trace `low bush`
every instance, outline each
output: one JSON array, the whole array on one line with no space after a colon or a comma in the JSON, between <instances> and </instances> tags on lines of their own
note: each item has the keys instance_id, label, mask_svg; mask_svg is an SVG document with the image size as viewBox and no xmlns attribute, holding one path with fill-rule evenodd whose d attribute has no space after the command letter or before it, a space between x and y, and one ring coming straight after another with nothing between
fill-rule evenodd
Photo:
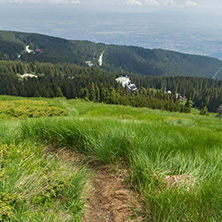
<instances>
[{"instance_id":1,"label":"low bush","mask_svg":"<svg viewBox=\"0 0 222 222\"><path fill-rule=\"evenodd\" d=\"M65 116L68 114L67 113L64 109L56 107L50 107L46 102L36 101L24 101L24 104L21 100L17 102L5 101L1 101L0 104L0 114L4 114L5 116L17 118L37 117L41 117L60 116Z\"/></svg>"}]
</instances>

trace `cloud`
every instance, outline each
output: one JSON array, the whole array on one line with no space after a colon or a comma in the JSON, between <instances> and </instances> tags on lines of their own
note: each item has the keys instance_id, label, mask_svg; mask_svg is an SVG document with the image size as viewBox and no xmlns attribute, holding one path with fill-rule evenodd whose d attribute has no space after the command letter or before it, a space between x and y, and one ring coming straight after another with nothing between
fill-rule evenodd
<instances>
[{"instance_id":1,"label":"cloud","mask_svg":"<svg viewBox=\"0 0 222 222\"><path fill-rule=\"evenodd\" d=\"M179 8L184 7L197 7L199 6L198 3L192 0L176 0L178 1L172 0L145 0L148 4L153 5L165 7Z\"/></svg>"},{"instance_id":2,"label":"cloud","mask_svg":"<svg viewBox=\"0 0 222 222\"><path fill-rule=\"evenodd\" d=\"M175 0L165 0L167 1L163 1L162 5L167 6L174 6L177 4L173 1Z\"/></svg>"},{"instance_id":3,"label":"cloud","mask_svg":"<svg viewBox=\"0 0 222 222\"><path fill-rule=\"evenodd\" d=\"M147 0L144 2L148 5L152 5L156 6L160 5L158 1L156 0Z\"/></svg>"},{"instance_id":4,"label":"cloud","mask_svg":"<svg viewBox=\"0 0 222 222\"><path fill-rule=\"evenodd\" d=\"M13 3L22 4L38 4L42 3L47 4L79 4L80 2L80 0L0 0L0 3L8 3L15 4Z\"/></svg>"},{"instance_id":5,"label":"cloud","mask_svg":"<svg viewBox=\"0 0 222 222\"><path fill-rule=\"evenodd\" d=\"M217 9L222 6L221 5L221 0L210 0L212 1L206 0L114 0L110 1L106 0L0 0L0 5L1 3L22 4L36 4L34 5L41 4L71 4L75 5L76 4L80 4L85 7L104 7L106 8L112 6L112 9L119 8L117 9L121 8L121 5L125 5L132 6L144 6L144 8L140 7L140 9L151 8L157 8L155 7L164 8L176 8L174 9L183 8L185 9L194 8L198 9L203 8L209 8L213 9L213 8Z\"/></svg>"},{"instance_id":6,"label":"cloud","mask_svg":"<svg viewBox=\"0 0 222 222\"><path fill-rule=\"evenodd\" d=\"M191 0L187 0L185 4L187 6L192 6L197 7L199 5L197 3Z\"/></svg>"},{"instance_id":7,"label":"cloud","mask_svg":"<svg viewBox=\"0 0 222 222\"><path fill-rule=\"evenodd\" d=\"M127 0L127 1L123 3L126 5L140 5L140 6L144 4L140 1L138 0Z\"/></svg>"}]
</instances>

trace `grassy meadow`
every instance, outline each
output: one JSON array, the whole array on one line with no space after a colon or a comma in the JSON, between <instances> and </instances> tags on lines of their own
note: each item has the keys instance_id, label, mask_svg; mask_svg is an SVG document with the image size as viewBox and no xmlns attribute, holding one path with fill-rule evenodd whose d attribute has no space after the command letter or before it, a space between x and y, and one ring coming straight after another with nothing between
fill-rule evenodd
<instances>
[{"instance_id":1,"label":"grassy meadow","mask_svg":"<svg viewBox=\"0 0 222 222\"><path fill-rule=\"evenodd\" d=\"M222 222L222 119L217 119L213 113L208 117L198 115L196 109L190 114L172 113L163 111L112 105L97 104L80 100L67 100L63 98L49 99L37 98L27 99L16 97L0 96L0 221L82 221L85 197L84 193L87 189L87 179L90 173L84 164L73 165L54 153L48 152L52 148L60 150L66 148L72 151L79 151L87 156L92 160L99 161L105 164L114 164L123 163L129 172L128 184L130 188L139 192L144 202L145 221L183 221L196 222L200 221ZM30 108L35 106L35 112ZM53 110L47 115L48 110Z\"/></svg>"}]
</instances>

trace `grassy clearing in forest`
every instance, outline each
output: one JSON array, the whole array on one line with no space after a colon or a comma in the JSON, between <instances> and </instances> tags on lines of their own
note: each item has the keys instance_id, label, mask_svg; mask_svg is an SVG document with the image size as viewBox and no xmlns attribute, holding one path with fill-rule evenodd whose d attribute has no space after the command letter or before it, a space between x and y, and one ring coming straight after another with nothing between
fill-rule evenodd
<instances>
[{"instance_id":1,"label":"grassy clearing in forest","mask_svg":"<svg viewBox=\"0 0 222 222\"><path fill-rule=\"evenodd\" d=\"M71 150L77 149L91 158L106 164L123 161L127 164L130 175L127 181L131 187L141 193L145 200L145 209L150 221L222 221L222 215L222 141L222 120L213 116L205 117L192 114L171 113L162 111L111 105L97 104L76 100L55 99L49 100L45 99L42 101L48 101L51 105L65 109L69 115L65 117L29 118L25 120L12 121L8 120L0 121L0 133L3 150L8 149L13 151L15 166L19 166L22 159L16 150L21 149L26 153L30 148L47 165L49 159L42 159L42 152L44 146L67 147ZM32 203L32 197L27 200L23 199L24 206L35 206L36 202ZM36 209L26 212L37 218L41 216ZM53 213L62 212L68 212L62 207L66 205L65 202ZM38 170L29 172L25 171L34 178L39 176ZM8 193L13 191L16 195L20 194L16 186L12 186ZM51 197L53 190L48 196L54 201L60 201L60 195ZM63 175L57 166L55 174L63 180ZM13 206L13 216L17 211L13 201L9 202L8 206ZM22 180L19 176L15 177L15 182L9 184L15 184ZM56 190L58 181L51 179L49 185L55 183ZM23 176L24 169L17 167L19 173ZM65 177L64 181L72 181L71 177ZM54 168L49 166L47 172L54 171ZM42 192L33 195L41 198ZM10 161L4 153L5 161ZM8 178L9 173L0 178ZM4 187L0 192L7 192ZM77 169L77 175L82 169ZM45 183L40 178L39 183ZM22 192L21 196L27 197ZM26 221L23 217L20 221ZM39 162L37 166L42 166ZM80 181L84 181L84 176ZM66 190L65 186L62 192ZM35 144L31 146L27 144ZM24 211L28 208L24 207Z\"/></svg>"}]
</instances>

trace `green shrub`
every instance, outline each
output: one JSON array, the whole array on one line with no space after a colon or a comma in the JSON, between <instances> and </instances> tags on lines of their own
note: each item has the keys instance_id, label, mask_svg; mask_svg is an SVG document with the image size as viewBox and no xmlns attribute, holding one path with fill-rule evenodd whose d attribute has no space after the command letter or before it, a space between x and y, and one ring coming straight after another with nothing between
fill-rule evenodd
<instances>
[{"instance_id":1,"label":"green shrub","mask_svg":"<svg viewBox=\"0 0 222 222\"><path fill-rule=\"evenodd\" d=\"M20 101L1 101L0 104L0 114L4 114L10 117L21 118L36 117L41 117L60 116L65 116L68 114L67 113L64 109L56 107L50 107L46 102L40 101L18 100Z\"/></svg>"},{"instance_id":2,"label":"green shrub","mask_svg":"<svg viewBox=\"0 0 222 222\"><path fill-rule=\"evenodd\" d=\"M201 110L200 115L209 116L209 114L207 106L206 106Z\"/></svg>"}]
</instances>

